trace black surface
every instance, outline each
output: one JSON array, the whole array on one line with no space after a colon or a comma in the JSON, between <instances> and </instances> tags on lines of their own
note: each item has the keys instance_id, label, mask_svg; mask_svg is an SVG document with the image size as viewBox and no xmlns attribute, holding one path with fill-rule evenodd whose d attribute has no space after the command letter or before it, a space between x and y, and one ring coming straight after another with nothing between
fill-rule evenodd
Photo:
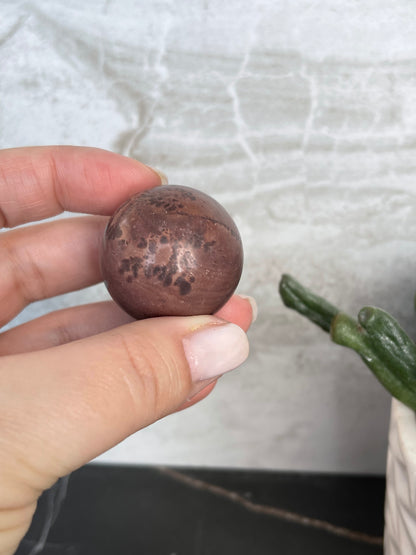
<instances>
[{"instance_id":1,"label":"black surface","mask_svg":"<svg viewBox=\"0 0 416 555\"><path fill-rule=\"evenodd\" d=\"M381 477L369 477L253 471L178 469L173 471L149 467L137 467L88 465L71 475L66 498L48 537L48 542L41 553L45 555L213 555L338 554L382 554L383 514L385 480ZM41 534L50 493L41 498L32 526L17 555L27 555ZM186 483L182 476L190 477Z\"/></svg>"}]
</instances>

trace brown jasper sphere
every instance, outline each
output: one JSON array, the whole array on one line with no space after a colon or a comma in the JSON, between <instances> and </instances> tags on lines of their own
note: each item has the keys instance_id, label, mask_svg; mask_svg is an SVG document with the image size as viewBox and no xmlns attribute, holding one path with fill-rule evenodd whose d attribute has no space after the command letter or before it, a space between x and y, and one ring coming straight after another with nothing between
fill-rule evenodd
<instances>
[{"instance_id":1,"label":"brown jasper sphere","mask_svg":"<svg viewBox=\"0 0 416 555\"><path fill-rule=\"evenodd\" d=\"M104 281L113 299L128 313L136 319L167 315L176 316L183 315L212 314L222 307L233 293L241 277L243 261L242 244L238 230L230 216L220 204L208 195L189 187L171 185L157 187L135 195L119 207L110 220L105 231L101 263Z\"/></svg>"}]
</instances>

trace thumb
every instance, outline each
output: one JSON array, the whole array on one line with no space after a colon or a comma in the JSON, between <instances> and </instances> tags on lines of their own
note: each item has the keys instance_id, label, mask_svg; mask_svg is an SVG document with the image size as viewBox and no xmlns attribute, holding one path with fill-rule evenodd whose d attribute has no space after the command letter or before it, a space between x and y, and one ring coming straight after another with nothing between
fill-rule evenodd
<instances>
[{"instance_id":1,"label":"thumb","mask_svg":"<svg viewBox=\"0 0 416 555\"><path fill-rule=\"evenodd\" d=\"M0 503L7 507L28 504L60 477L71 472L141 428L172 412L218 377L242 363L248 355L248 342L245 334L240 327L211 316L196 316L184 318L172 317L150 319L132 323L92 337L34 353L7 356L0 359L0 422L5 422L0 429Z\"/></svg>"}]
</instances>

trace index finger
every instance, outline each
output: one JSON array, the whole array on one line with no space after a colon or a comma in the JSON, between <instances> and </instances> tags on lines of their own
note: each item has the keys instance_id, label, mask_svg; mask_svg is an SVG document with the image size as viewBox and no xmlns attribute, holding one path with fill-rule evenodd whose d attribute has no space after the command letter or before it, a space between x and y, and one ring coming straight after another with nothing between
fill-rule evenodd
<instances>
[{"instance_id":1,"label":"index finger","mask_svg":"<svg viewBox=\"0 0 416 555\"><path fill-rule=\"evenodd\" d=\"M0 227L12 227L26 222L38 220L53 216L64 211L109 215L116 209L119 204L134 193L160 185L162 181L161 176L153 169L135 160L101 149L86 147L60 146L49 146L45 147L31 147L7 149L0 151Z\"/></svg>"}]
</instances>

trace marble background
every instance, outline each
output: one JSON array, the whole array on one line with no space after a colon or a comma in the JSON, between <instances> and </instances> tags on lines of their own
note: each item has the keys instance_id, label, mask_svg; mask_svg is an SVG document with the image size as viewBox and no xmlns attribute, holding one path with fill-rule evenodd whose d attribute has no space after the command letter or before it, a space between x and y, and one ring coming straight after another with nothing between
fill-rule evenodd
<instances>
[{"instance_id":1,"label":"marble background","mask_svg":"<svg viewBox=\"0 0 416 555\"><path fill-rule=\"evenodd\" d=\"M234 216L243 237L247 262L239 290L257 297L260 316L250 332L251 356L241 369L223 378L210 398L186 412L172 416L133 436L99 459L104 462L145 462L327 471L384 472L390 398L354 353L331 344L325 334L282 305L276 289L282 272L289 272L353 314L364 304L376 304L392 312L410 333L416 334L413 298L416 287L416 42L414 34L416 9L412 1L262 0L164 0L2 1L0 7L0 147L59 143L98 146L135 157L166 172L170 182L196 186L216 197ZM29 306L11 326L55 308L106 297L103 285Z\"/></svg>"}]
</instances>

